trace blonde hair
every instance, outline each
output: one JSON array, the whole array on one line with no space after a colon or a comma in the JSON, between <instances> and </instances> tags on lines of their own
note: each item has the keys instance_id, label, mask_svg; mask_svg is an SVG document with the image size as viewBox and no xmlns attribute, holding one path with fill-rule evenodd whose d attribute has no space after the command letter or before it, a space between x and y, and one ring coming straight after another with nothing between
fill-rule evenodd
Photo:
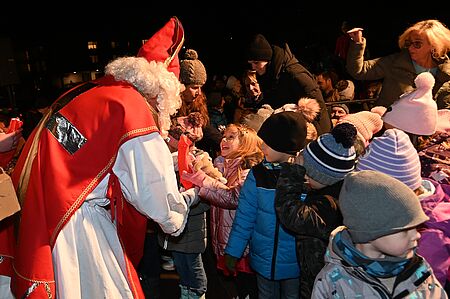
<instances>
[{"instance_id":1,"label":"blonde hair","mask_svg":"<svg viewBox=\"0 0 450 299\"><path fill-rule=\"evenodd\" d=\"M235 159L240 157L242 158L241 169L248 169L260 163L263 159L264 155L261 149L262 141L257 134L255 130L244 125L238 124L228 124L224 132L224 133L228 130L230 130L234 128L238 130L239 147L236 151L227 156L227 159Z\"/></svg>"},{"instance_id":2,"label":"blonde hair","mask_svg":"<svg viewBox=\"0 0 450 299\"><path fill-rule=\"evenodd\" d=\"M252 70L247 70L244 74L243 78L243 82L244 84L253 83L257 83L256 71Z\"/></svg>"},{"instance_id":3,"label":"blonde hair","mask_svg":"<svg viewBox=\"0 0 450 299\"><path fill-rule=\"evenodd\" d=\"M434 19L420 21L407 28L399 37L398 44L400 48L405 48L405 43L410 37L413 32L417 32L419 34L423 34L427 37L428 41L432 47L431 55L435 59L444 59L448 58L447 54L450 50L450 31L444 24L439 21Z\"/></svg>"}]
</instances>

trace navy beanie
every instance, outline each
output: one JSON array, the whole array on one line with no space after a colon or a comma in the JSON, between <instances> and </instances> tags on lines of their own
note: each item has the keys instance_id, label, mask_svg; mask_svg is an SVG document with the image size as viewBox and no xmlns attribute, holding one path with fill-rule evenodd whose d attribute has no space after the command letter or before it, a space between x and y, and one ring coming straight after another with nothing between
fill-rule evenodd
<instances>
[{"instance_id":1,"label":"navy beanie","mask_svg":"<svg viewBox=\"0 0 450 299\"><path fill-rule=\"evenodd\" d=\"M357 129L351 124L347 123L343 123L337 125L330 133L326 133L318 137L318 139L313 141L308 144L303 153L304 161L303 165L306 170L306 174L312 179L324 185L331 185L343 179L346 174L354 170L356 161L356 152L353 145L356 139Z\"/></svg>"}]
</instances>

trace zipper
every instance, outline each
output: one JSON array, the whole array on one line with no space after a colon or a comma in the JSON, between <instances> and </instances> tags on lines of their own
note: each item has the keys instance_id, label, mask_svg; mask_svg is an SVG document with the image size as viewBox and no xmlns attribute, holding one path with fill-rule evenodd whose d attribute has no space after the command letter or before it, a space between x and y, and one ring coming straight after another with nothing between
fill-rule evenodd
<instances>
[{"instance_id":1,"label":"zipper","mask_svg":"<svg viewBox=\"0 0 450 299\"><path fill-rule=\"evenodd\" d=\"M168 244L168 236L166 235L164 240L163 247L166 251L167 250Z\"/></svg>"},{"instance_id":2,"label":"zipper","mask_svg":"<svg viewBox=\"0 0 450 299\"><path fill-rule=\"evenodd\" d=\"M391 295L385 286L377 280L373 279L371 279L362 273L361 272L360 270L356 268L352 268L352 270L350 274L360 279L370 285L380 296L380 298L387 299L392 297Z\"/></svg>"}]
</instances>

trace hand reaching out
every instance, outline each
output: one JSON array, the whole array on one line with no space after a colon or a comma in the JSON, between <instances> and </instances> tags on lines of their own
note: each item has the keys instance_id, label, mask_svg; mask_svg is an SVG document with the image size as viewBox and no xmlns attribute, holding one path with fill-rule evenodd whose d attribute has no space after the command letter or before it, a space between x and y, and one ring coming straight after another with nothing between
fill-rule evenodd
<instances>
[{"instance_id":1,"label":"hand reaching out","mask_svg":"<svg viewBox=\"0 0 450 299\"><path fill-rule=\"evenodd\" d=\"M354 28L348 31L347 32L352 40L356 42L357 43L361 43L363 35L362 34L363 28Z\"/></svg>"},{"instance_id":2,"label":"hand reaching out","mask_svg":"<svg viewBox=\"0 0 450 299\"><path fill-rule=\"evenodd\" d=\"M225 259L225 265L229 272L233 273L237 270L236 269L237 258L227 254L226 253L224 257Z\"/></svg>"},{"instance_id":3,"label":"hand reaching out","mask_svg":"<svg viewBox=\"0 0 450 299\"><path fill-rule=\"evenodd\" d=\"M182 175L182 179L183 179L192 183L197 186L202 187L204 181L207 176L205 172L201 170L199 170L193 173L190 173L186 171L183 171Z\"/></svg>"}]
</instances>

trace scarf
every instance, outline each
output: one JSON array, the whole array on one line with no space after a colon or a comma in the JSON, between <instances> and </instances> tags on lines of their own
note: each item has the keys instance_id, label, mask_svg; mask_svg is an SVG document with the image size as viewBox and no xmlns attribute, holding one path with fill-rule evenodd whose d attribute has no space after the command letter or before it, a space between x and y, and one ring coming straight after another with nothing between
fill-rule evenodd
<instances>
[{"instance_id":1,"label":"scarf","mask_svg":"<svg viewBox=\"0 0 450 299\"><path fill-rule=\"evenodd\" d=\"M373 259L366 256L354 247L348 232L344 230L337 233L333 240L333 251L347 263L354 267L362 267L366 273L374 277L381 278L387 278L396 276L402 272L410 262L410 259L388 256L381 259Z\"/></svg>"}]
</instances>

